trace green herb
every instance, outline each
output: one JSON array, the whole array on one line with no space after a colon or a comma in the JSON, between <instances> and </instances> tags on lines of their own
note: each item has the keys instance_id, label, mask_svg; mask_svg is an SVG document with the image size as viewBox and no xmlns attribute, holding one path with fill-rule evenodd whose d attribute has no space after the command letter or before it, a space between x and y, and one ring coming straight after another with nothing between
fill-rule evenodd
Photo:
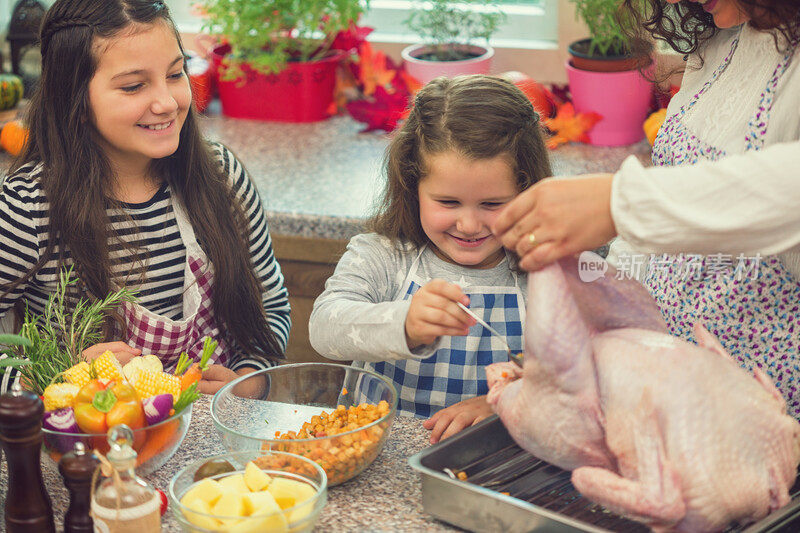
<instances>
[{"instance_id":1,"label":"green herb","mask_svg":"<svg viewBox=\"0 0 800 533\"><path fill-rule=\"evenodd\" d=\"M206 336L204 339L204 343L199 363L199 367L201 371L205 370L208 366L208 362L211 356L214 352L218 345L218 341L214 340L210 337Z\"/></svg>"},{"instance_id":2,"label":"green herb","mask_svg":"<svg viewBox=\"0 0 800 533\"><path fill-rule=\"evenodd\" d=\"M416 1L410 15L403 23L410 29L419 35L423 42L432 46L431 54L434 59L441 61L447 61L465 59L462 49L471 44L478 39L483 39L488 45L488 40L497 30L506 17L495 0L480 1L476 0L464 0L457 2L446 0L433 0L424 2Z\"/></svg>"},{"instance_id":3,"label":"green herb","mask_svg":"<svg viewBox=\"0 0 800 533\"><path fill-rule=\"evenodd\" d=\"M322 58L326 55L337 33L348 28L353 21L357 21L364 8L360 0L200 0L199 7L206 20L203 29L214 35L220 35L231 48L231 54L224 60L225 69L223 79L230 80L245 77L242 67L245 63L254 69L265 74L277 73L284 69L288 61L308 61Z\"/></svg>"},{"instance_id":4,"label":"green herb","mask_svg":"<svg viewBox=\"0 0 800 533\"><path fill-rule=\"evenodd\" d=\"M576 7L576 18L583 21L588 26L590 37L589 55L613 56L626 54L629 40L623 27L631 22L622 16L619 11L620 0L570 0ZM636 9L643 9L643 5L637 4Z\"/></svg>"},{"instance_id":5,"label":"green herb","mask_svg":"<svg viewBox=\"0 0 800 533\"><path fill-rule=\"evenodd\" d=\"M104 299L91 302L82 298L78 300L71 312L67 308L67 295L68 287L76 282L71 267L60 271L59 282L55 292L49 297L42 314L39 317L26 308L24 320L20 333L29 343L25 345L14 347L13 352L18 359L27 359L28 363L19 367L21 378L26 387L39 394L62 373L80 361L82 352L88 347L103 341L102 325L108 313L123 302L135 300L132 292L124 288L111 294Z\"/></svg>"},{"instance_id":6,"label":"green herb","mask_svg":"<svg viewBox=\"0 0 800 533\"><path fill-rule=\"evenodd\" d=\"M173 408L176 414L180 412L193 402L200 398L201 394L197 390L197 385L198 384L194 383L183 391L182 391L174 405Z\"/></svg>"}]
</instances>

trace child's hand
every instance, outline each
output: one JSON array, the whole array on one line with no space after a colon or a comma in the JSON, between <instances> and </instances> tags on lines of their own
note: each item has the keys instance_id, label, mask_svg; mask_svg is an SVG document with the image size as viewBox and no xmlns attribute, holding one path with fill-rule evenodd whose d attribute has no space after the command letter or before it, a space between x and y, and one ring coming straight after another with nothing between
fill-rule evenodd
<instances>
[{"instance_id":1,"label":"child's hand","mask_svg":"<svg viewBox=\"0 0 800 533\"><path fill-rule=\"evenodd\" d=\"M127 343L120 341L104 343L98 343L87 348L82 352L82 356L85 361L90 362L98 357L108 350L112 351L121 365L124 365L134 357L141 355L141 349L130 347Z\"/></svg>"},{"instance_id":2,"label":"child's hand","mask_svg":"<svg viewBox=\"0 0 800 533\"><path fill-rule=\"evenodd\" d=\"M460 402L439 411L423 423L423 428L433 430L429 441L433 444L450 437L462 430L475 424L493 414L491 407L486 400L487 396L483 395Z\"/></svg>"},{"instance_id":3,"label":"child's hand","mask_svg":"<svg viewBox=\"0 0 800 533\"><path fill-rule=\"evenodd\" d=\"M198 384L197 388L198 392L205 394L214 394L227 383L239 377L237 373L230 369L222 365L212 364L202 373L202 377Z\"/></svg>"},{"instance_id":4,"label":"child's hand","mask_svg":"<svg viewBox=\"0 0 800 533\"><path fill-rule=\"evenodd\" d=\"M410 307L405 320L405 328L406 338L409 349L413 349L419 346L433 343L437 337L446 335L455 336L467 334L470 326L475 324L475 320L457 306L456 302L460 302L465 305L469 305L469 299L462 291L458 285L439 279L435 279L422 286L412 297Z\"/></svg>"}]
</instances>

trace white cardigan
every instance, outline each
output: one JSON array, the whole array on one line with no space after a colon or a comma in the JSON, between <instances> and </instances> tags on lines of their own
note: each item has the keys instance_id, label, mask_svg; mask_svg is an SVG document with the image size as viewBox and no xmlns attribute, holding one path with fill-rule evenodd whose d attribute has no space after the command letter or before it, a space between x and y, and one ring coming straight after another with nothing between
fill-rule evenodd
<instances>
[{"instance_id":1,"label":"white cardigan","mask_svg":"<svg viewBox=\"0 0 800 533\"><path fill-rule=\"evenodd\" d=\"M708 144L725 150L729 156L717 162L705 162L690 166L645 168L633 157L628 158L613 179L611 209L619 238L612 244L609 260L614 264L621 253L681 253L767 255L780 254L783 264L800 279L800 51L795 52L794 59L778 83L763 150L745 152L745 135L748 123L777 64L783 56L776 48L771 34L759 32L746 25L741 30L740 41L728 67L683 119L688 129ZM729 52L733 40L739 32L738 28L720 32L703 50L705 62L698 70L699 57L691 57L679 92L670 102L668 115L675 113L696 94Z\"/></svg>"}]
</instances>

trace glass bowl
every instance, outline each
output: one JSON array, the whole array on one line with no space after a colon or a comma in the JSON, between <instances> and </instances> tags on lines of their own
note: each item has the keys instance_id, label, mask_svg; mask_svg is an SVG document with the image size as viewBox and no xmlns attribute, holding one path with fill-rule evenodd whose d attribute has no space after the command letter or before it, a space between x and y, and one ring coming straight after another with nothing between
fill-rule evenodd
<instances>
[{"instance_id":1,"label":"glass bowl","mask_svg":"<svg viewBox=\"0 0 800 533\"><path fill-rule=\"evenodd\" d=\"M313 461L297 455L281 452L252 450L225 454L204 458L191 463L179 471L170 482L168 490L171 503L170 508L173 516L185 531L207 533L230 530L235 523L235 531L262 532L279 531L301 532L312 531L317 520L327 501L327 478L323 469ZM307 483L314 488L315 493L312 498L292 507L284 509L277 513L240 517L225 517L202 513L190 509L183 505L180 500L192 486L202 478L196 476L206 463L226 461L232 466L232 470L208 476L203 473L199 475L218 480L227 476L243 472L247 463L253 461L274 479L280 477ZM276 524L276 517L281 512L287 520L279 527L269 527ZM208 523L209 519L224 521L224 525L213 527L202 525Z\"/></svg>"},{"instance_id":2,"label":"glass bowl","mask_svg":"<svg viewBox=\"0 0 800 533\"><path fill-rule=\"evenodd\" d=\"M215 394L211 403L212 419L228 450L275 450L297 454L314 461L324 469L328 477L328 486L335 486L356 476L372 463L382 450L396 413L398 398L396 390L389 380L369 370L344 365L324 363L299 363L278 366L248 374L229 383ZM290 432L299 433L303 425L324 412L331 413L338 408L345 409L363 404L377 405L381 402L388 404L388 412L373 422L342 433L319 437L290 439L277 437Z\"/></svg>"},{"instance_id":3,"label":"glass bowl","mask_svg":"<svg viewBox=\"0 0 800 533\"><path fill-rule=\"evenodd\" d=\"M133 430L134 438L134 448L138 453L136 465L136 471L138 475L143 476L150 474L169 460L179 447L186 435L191 421L192 406L191 404L180 412L156 424ZM44 435L42 453L47 459L46 463L56 467L63 454L72 450L76 442L82 442L87 450L97 449L105 455L109 449L107 434L65 433L42 428Z\"/></svg>"}]
</instances>

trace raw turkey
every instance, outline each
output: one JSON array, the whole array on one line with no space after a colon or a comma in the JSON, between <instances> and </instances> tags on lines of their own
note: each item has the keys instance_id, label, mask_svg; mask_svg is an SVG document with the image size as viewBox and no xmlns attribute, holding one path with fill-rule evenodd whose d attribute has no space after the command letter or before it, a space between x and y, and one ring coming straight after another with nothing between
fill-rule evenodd
<instances>
[{"instance_id":1,"label":"raw turkey","mask_svg":"<svg viewBox=\"0 0 800 533\"><path fill-rule=\"evenodd\" d=\"M687 531L715 531L735 520L744 523L757 520L789 502L788 489L793 485L800 460L800 424L786 413L785 401L766 375L756 368L754 375L736 365L715 338L701 326L694 327L699 346L669 335L656 305L645 289L635 281L615 279L613 270L593 282L580 281L577 259L566 259L530 275L523 370L508 362L487 367L490 389L488 400L518 444L539 458L571 471L573 485L585 496L621 514L641 521L656 529Z\"/></svg>"}]
</instances>

